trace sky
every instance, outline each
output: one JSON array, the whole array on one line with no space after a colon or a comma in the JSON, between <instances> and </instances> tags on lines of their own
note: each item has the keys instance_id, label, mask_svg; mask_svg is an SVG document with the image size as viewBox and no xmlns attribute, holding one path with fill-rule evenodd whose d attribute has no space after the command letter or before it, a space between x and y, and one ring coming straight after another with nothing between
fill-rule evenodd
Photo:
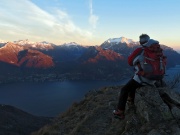
<instances>
[{"instance_id":1,"label":"sky","mask_svg":"<svg viewBox=\"0 0 180 135\"><path fill-rule=\"evenodd\" d=\"M115 38L124 37L138 41L141 34L144 33L148 34L152 39L156 39L162 44L169 46L176 50L180 50L180 4L180 0L0 0L0 40L7 41L14 41L28 39L33 42L47 41L59 45L64 43L75 42L82 45L101 45L102 43L110 38Z\"/></svg>"}]
</instances>

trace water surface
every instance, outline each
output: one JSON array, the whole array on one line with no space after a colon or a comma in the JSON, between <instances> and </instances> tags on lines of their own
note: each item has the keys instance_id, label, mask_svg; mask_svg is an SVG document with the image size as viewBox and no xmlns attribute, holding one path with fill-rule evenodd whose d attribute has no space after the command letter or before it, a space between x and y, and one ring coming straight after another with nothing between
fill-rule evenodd
<instances>
[{"instance_id":1,"label":"water surface","mask_svg":"<svg viewBox=\"0 0 180 135\"><path fill-rule=\"evenodd\" d=\"M119 82L97 81L67 81L63 82L57 82L35 83L20 83L4 84L0 86L0 104L6 104L11 105L30 113L35 115L42 116L55 116L61 113L69 108L74 102L78 102L83 99L84 95L89 91L94 89L98 89L107 86L113 86L118 85L121 83Z\"/></svg>"}]
</instances>

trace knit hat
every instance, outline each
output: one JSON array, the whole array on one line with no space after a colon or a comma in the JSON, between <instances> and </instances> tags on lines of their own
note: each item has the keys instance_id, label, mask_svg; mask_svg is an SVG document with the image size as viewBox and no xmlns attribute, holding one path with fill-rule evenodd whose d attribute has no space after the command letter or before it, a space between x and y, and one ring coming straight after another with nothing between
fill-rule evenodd
<instances>
[{"instance_id":1,"label":"knit hat","mask_svg":"<svg viewBox=\"0 0 180 135\"><path fill-rule=\"evenodd\" d=\"M143 44L143 46L148 47L149 47L154 44L159 44L159 41L153 39L149 39L147 43Z\"/></svg>"},{"instance_id":2,"label":"knit hat","mask_svg":"<svg viewBox=\"0 0 180 135\"><path fill-rule=\"evenodd\" d=\"M150 38L149 35L145 34L143 34L139 36L139 41L142 46L144 44L147 43Z\"/></svg>"}]
</instances>

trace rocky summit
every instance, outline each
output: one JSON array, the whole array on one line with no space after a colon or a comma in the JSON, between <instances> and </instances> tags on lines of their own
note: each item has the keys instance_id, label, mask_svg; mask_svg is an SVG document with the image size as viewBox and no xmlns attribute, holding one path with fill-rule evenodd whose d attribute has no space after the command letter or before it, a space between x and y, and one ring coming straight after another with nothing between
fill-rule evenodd
<instances>
[{"instance_id":1,"label":"rocky summit","mask_svg":"<svg viewBox=\"0 0 180 135\"><path fill-rule=\"evenodd\" d=\"M115 118L112 114L113 109L115 109L118 101L118 96L122 86L107 87L97 90L93 90L86 94L84 100L78 103L74 103L71 108L67 111L60 115L54 120L52 124L47 125L36 132L32 133L32 135L179 135L180 131L180 95L172 90L166 87L157 88L148 86L144 86L136 91L135 105L131 106L126 105L125 119L122 120Z\"/></svg>"}]
</instances>

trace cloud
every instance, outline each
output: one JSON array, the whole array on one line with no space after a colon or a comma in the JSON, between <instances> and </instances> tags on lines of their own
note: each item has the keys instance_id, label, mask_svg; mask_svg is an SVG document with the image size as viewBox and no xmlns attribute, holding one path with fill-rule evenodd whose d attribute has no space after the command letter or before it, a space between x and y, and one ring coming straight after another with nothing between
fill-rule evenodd
<instances>
[{"instance_id":1,"label":"cloud","mask_svg":"<svg viewBox=\"0 0 180 135\"><path fill-rule=\"evenodd\" d=\"M92 0L89 1L90 5L89 4L90 8L90 13L89 22L92 26L93 28L97 28L96 27L99 17L93 14Z\"/></svg>"},{"instance_id":2,"label":"cloud","mask_svg":"<svg viewBox=\"0 0 180 135\"><path fill-rule=\"evenodd\" d=\"M52 9L51 13L44 10L43 10L29 0L21 0L17 1L7 0L2 0L0 4L0 29L1 29L0 33L2 39L8 39L12 40L27 39L39 41L43 41L44 40L53 42L57 43L57 42L61 43L66 42L73 42L71 41L77 42L83 40L84 43L89 41L92 36L92 35L91 31L81 29L80 27L76 26L67 13L61 10L56 8Z\"/></svg>"}]
</instances>

